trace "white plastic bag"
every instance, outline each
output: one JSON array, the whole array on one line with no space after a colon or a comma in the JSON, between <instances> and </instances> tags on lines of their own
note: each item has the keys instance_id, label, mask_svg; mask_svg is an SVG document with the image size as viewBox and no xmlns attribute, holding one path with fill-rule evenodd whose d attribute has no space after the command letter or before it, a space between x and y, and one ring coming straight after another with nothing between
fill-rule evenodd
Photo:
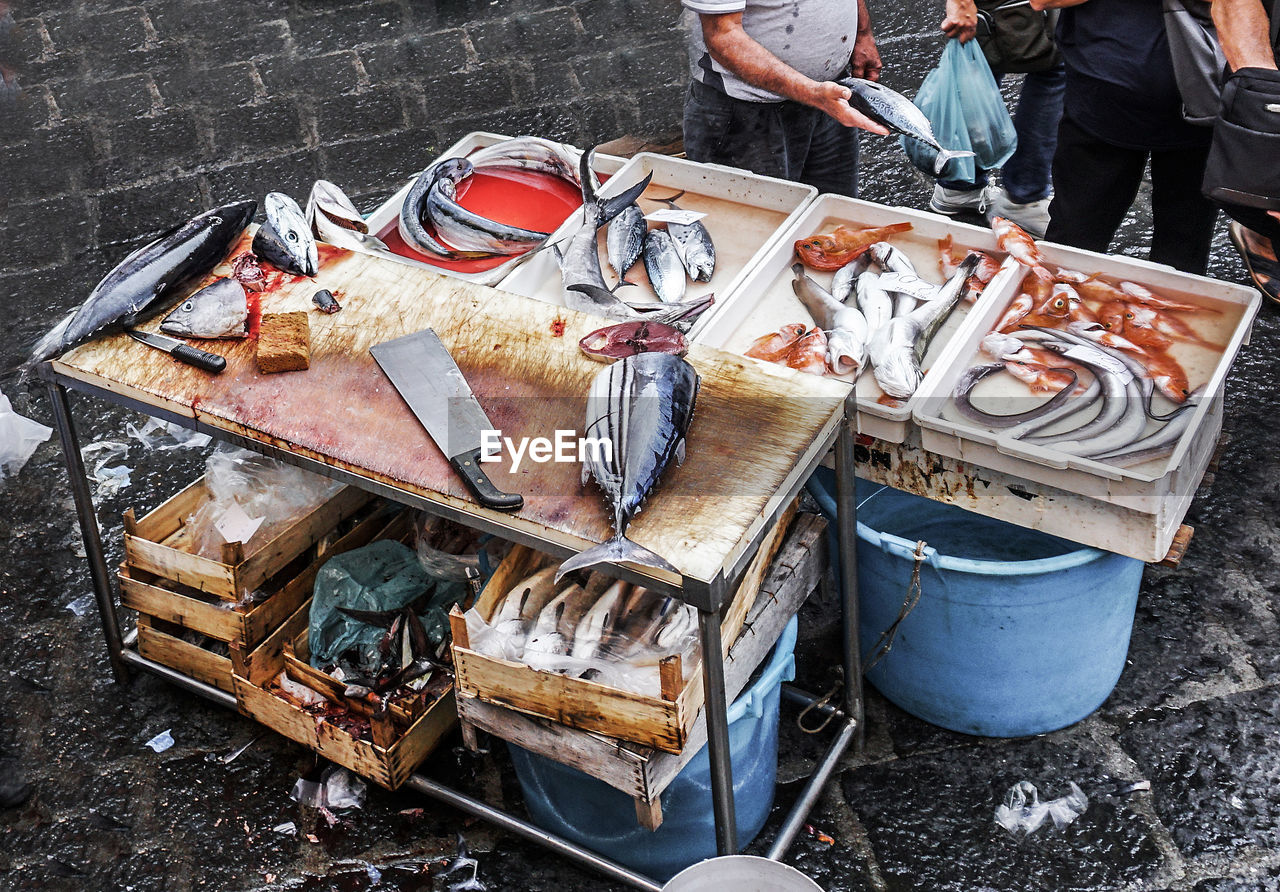
<instances>
[{"instance_id":1,"label":"white plastic bag","mask_svg":"<svg viewBox=\"0 0 1280 892\"><path fill-rule=\"evenodd\" d=\"M4 479L7 473L14 476L25 464L36 447L48 439L52 432L51 428L17 413L13 410L9 398L0 392L0 480Z\"/></svg>"}]
</instances>

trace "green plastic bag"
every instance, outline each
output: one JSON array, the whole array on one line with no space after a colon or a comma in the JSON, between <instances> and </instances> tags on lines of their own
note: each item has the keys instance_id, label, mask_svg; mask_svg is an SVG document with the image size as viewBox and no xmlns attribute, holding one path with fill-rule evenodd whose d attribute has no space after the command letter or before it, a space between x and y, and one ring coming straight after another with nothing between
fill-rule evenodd
<instances>
[{"instance_id":1,"label":"green plastic bag","mask_svg":"<svg viewBox=\"0 0 1280 892\"><path fill-rule=\"evenodd\" d=\"M976 42L972 40L964 44L949 38L937 66L929 72L913 101L929 120L938 143L949 150L969 150L976 156L950 160L938 179L976 181L976 168L987 170L1001 167L1015 151L1017 144L1016 131L995 79ZM922 170L932 171L937 152L933 148L902 136L903 148L914 164Z\"/></svg>"},{"instance_id":2,"label":"green plastic bag","mask_svg":"<svg viewBox=\"0 0 1280 892\"><path fill-rule=\"evenodd\" d=\"M427 573L413 550L393 540L381 540L336 556L324 564L317 574L310 613L309 645L312 665L321 668L334 665L349 651L354 651L352 665L361 672L373 673L381 662L378 645L387 630L351 618L339 611L337 607L378 612L398 609L430 592L426 607L419 612L431 646L438 649L448 634L447 612L466 592L465 586L455 580L436 578Z\"/></svg>"}]
</instances>

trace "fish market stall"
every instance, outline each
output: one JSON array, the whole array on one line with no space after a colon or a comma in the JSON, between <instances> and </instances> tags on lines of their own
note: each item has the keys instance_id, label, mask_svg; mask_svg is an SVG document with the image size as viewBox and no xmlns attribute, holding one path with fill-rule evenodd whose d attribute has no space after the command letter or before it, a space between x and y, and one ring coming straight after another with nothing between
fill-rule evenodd
<instances>
[{"instance_id":1,"label":"fish market stall","mask_svg":"<svg viewBox=\"0 0 1280 892\"><path fill-rule=\"evenodd\" d=\"M493 488L523 497L519 506L486 507L448 459L382 370L369 349L431 328L496 428L514 440L563 433L575 441L584 434L584 399L603 366L578 351L578 341L601 325L600 318L363 253L321 244L313 276L268 270L255 297L262 334L216 342L223 370L215 374L119 334L104 335L40 366L50 385L113 666L122 679L131 667L150 671L247 714L390 787L401 783L557 849L639 888L657 889L649 879L410 771L441 732L441 710L457 715L445 699L380 727L374 714L353 721L372 725L372 743L261 694L272 678L324 689L326 681L307 668L308 641L297 620L306 603L270 635L230 641L235 695L138 652L135 638L121 633L66 393L70 388L176 422L310 471L524 545L561 561L610 540L615 519L595 490L581 486L579 462L502 462L485 465ZM718 850L736 851L724 705L771 643L765 633L779 629L805 592L793 581L788 598L770 597L733 607L738 629L751 612L759 624L740 652L722 637L720 610L738 590L759 591L764 568L754 561L766 538L777 548L778 524L813 469L835 444L850 484L853 443L845 419L849 388L842 382L769 371L732 354L694 344L686 362L697 372L697 414L686 434L687 460L666 470L659 490L630 522L625 539L670 566L608 563L607 574L692 604L701 653L737 655L729 672L720 659L706 659L687 679L681 753L665 761L657 754L637 799L650 802L702 739L708 740ZM196 290L234 272L235 261L256 239L252 228L231 245L225 262L189 286ZM852 740L860 715L860 690L847 691L844 729L830 755L832 765ZM176 533L160 526L164 511L138 520L134 530L174 546ZM142 607L162 580L141 568L128 597ZM345 548L372 528L364 524L315 546L329 555ZM270 602L273 613L299 597L299 583L285 583L286 599ZM230 572L242 572L240 556L226 554ZM695 691L706 704L696 722L687 719L697 711ZM186 591L199 604L218 595ZM482 727L487 720L477 708L469 723ZM290 224L268 217L277 234ZM139 328L150 334L159 326L147 320Z\"/></svg>"}]
</instances>

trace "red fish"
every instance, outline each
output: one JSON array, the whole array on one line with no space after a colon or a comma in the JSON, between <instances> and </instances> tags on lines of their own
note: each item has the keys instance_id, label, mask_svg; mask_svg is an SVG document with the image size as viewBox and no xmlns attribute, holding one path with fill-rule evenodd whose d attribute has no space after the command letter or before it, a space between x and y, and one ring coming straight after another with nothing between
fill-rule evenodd
<instances>
[{"instance_id":1,"label":"red fish","mask_svg":"<svg viewBox=\"0 0 1280 892\"><path fill-rule=\"evenodd\" d=\"M1097 314L1099 323L1108 331L1120 335L1146 351L1165 351L1174 341L1150 326L1144 326L1136 321L1136 317L1126 301L1115 301L1102 305Z\"/></svg>"},{"instance_id":2,"label":"red fish","mask_svg":"<svg viewBox=\"0 0 1280 892\"><path fill-rule=\"evenodd\" d=\"M999 271L1001 263L988 253L974 249L967 253L979 255L979 264L966 282L965 300L975 300ZM949 235L938 241L940 257L939 268L945 278L949 279L955 272L964 258L956 258L954 251L952 237Z\"/></svg>"},{"instance_id":3,"label":"red fish","mask_svg":"<svg viewBox=\"0 0 1280 892\"><path fill-rule=\"evenodd\" d=\"M1148 376L1164 396L1176 403L1184 403L1189 393L1189 385L1187 376L1180 364L1166 353L1155 351L1138 357L1145 367Z\"/></svg>"},{"instance_id":4,"label":"red fish","mask_svg":"<svg viewBox=\"0 0 1280 892\"><path fill-rule=\"evenodd\" d=\"M785 325L777 331L768 333L757 338L745 352L746 356L772 362L783 361L788 351L809 330L806 323L793 323Z\"/></svg>"},{"instance_id":5,"label":"red fish","mask_svg":"<svg viewBox=\"0 0 1280 892\"><path fill-rule=\"evenodd\" d=\"M895 234L912 230L911 223L899 223L885 226L857 229L841 226L828 234L817 234L795 242L794 250L807 267L817 270L834 271L852 261L874 243L885 240Z\"/></svg>"},{"instance_id":6,"label":"red fish","mask_svg":"<svg viewBox=\"0 0 1280 892\"><path fill-rule=\"evenodd\" d=\"M826 368L827 339L825 334L820 328L814 327L797 340L786 353L785 364L794 369L819 375L825 374Z\"/></svg>"},{"instance_id":7,"label":"red fish","mask_svg":"<svg viewBox=\"0 0 1280 892\"><path fill-rule=\"evenodd\" d=\"M1007 332L1017 327L1026 316L1030 313L1034 306L1033 298L1025 292L1017 295L1009 305L1007 309L992 330L998 332Z\"/></svg>"},{"instance_id":8,"label":"red fish","mask_svg":"<svg viewBox=\"0 0 1280 892\"><path fill-rule=\"evenodd\" d=\"M996 216L991 219L991 227L1001 250L1006 251L1019 262L1028 266L1043 265L1045 261L1032 237L1024 230L1008 219Z\"/></svg>"},{"instance_id":9,"label":"red fish","mask_svg":"<svg viewBox=\"0 0 1280 892\"><path fill-rule=\"evenodd\" d=\"M1154 309L1173 310L1188 312L1204 311L1221 312L1215 308L1177 302L1158 295L1141 285L1127 281L1120 283L1120 289L1131 302L1136 302Z\"/></svg>"},{"instance_id":10,"label":"red fish","mask_svg":"<svg viewBox=\"0 0 1280 892\"><path fill-rule=\"evenodd\" d=\"M1126 316L1126 335L1134 328L1150 329L1173 339L1186 341L1211 350L1221 350L1223 346L1206 340L1201 337L1171 311L1162 311L1140 303L1130 302L1126 304L1128 312Z\"/></svg>"},{"instance_id":11,"label":"red fish","mask_svg":"<svg viewBox=\"0 0 1280 892\"><path fill-rule=\"evenodd\" d=\"M1021 286L1021 290L1032 298L1034 305L1038 306L1047 301L1053 296L1056 283L1053 274L1043 266L1032 266L1024 277Z\"/></svg>"}]
</instances>

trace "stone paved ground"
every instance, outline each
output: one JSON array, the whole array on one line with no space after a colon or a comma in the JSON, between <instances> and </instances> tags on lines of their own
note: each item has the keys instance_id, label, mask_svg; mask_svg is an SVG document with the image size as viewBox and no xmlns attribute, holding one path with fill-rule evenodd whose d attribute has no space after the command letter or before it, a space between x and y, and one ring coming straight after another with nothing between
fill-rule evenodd
<instances>
[{"instance_id":1,"label":"stone paved ground","mask_svg":"<svg viewBox=\"0 0 1280 892\"><path fill-rule=\"evenodd\" d=\"M10 320L0 348L0 369L11 369L56 316L78 303L106 268L149 235L210 204L279 188L300 197L320 175L341 184L365 210L378 203L437 152L468 131L533 132L583 145L631 133L662 142L677 135L684 71L677 5L659 0L372 2L322 0L0 0L0 300ZM866 755L848 761L812 819L836 840L834 847L803 837L790 859L830 890L1129 889L1259 892L1280 888L1280 634L1275 519L1280 493L1272 459L1280 386L1268 352L1277 339L1275 317L1266 307L1230 383L1226 427L1231 439L1219 470L1191 508L1197 536L1181 570L1147 570L1125 675L1101 711L1071 729L1031 740L985 741L935 729L871 695ZM490 889L601 889L609 886L543 852L408 795L374 792L355 818L331 830L286 794L313 759L298 747L267 734L231 765L208 759L254 737L253 724L146 677L123 689L111 684L93 613L77 618L65 605L89 591L58 449L48 443L0 493L0 780L24 775L36 790L26 805L0 813L0 883L10 889L374 889L368 865L382 870L382 888L431 888L418 870L450 849L457 829L467 832ZM1001 791L1025 776L1055 791L1072 778L1090 793L1093 805L1071 828L1015 843L990 821ZM920 0L894 5L872 0L890 85L913 90L934 56L937 9ZM132 447L132 486L102 501L100 516L116 562L123 507L154 505L198 473L199 453L148 453ZM448 746L432 760L431 772L518 809L519 794L504 755L476 758ZM867 198L920 207L928 192L887 141L867 149ZM811 687L825 686L835 657L827 604L807 611L800 668ZM786 713L778 802L790 801L821 742L794 732ZM86 439L119 439L137 417L77 399ZM21 411L48 420L48 404L5 373L0 380ZM1140 255L1148 218L1141 207L1123 231L1118 250ZM1240 281L1242 269L1219 233L1213 274ZM159 757L140 744L168 727L178 744ZM1151 793L1109 796L1116 783L1149 779ZM285 838L269 828L290 819L304 835Z\"/></svg>"}]
</instances>

